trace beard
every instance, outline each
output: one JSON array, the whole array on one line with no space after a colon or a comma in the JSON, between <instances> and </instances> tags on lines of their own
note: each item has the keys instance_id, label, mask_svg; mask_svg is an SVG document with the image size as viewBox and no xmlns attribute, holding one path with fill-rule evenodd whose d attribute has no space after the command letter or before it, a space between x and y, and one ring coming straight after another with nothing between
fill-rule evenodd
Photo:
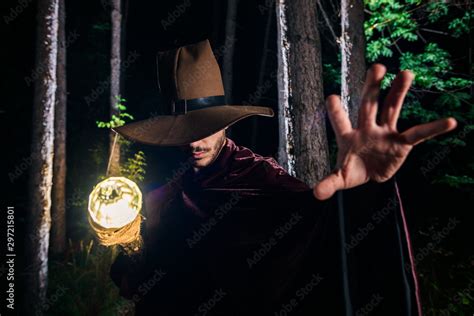
<instances>
[{"instance_id":1,"label":"beard","mask_svg":"<svg viewBox=\"0 0 474 316\"><path fill-rule=\"evenodd\" d=\"M212 144L201 144L197 146L193 147L189 147L185 148L184 146L179 148L179 160L185 162L191 163L191 165L196 171L199 169L204 168L212 164L216 159L219 155L226 142L226 136L225 132L217 138ZM203 152L203 157L193 157L193 153L198 153Z\"/></svg>"},{"instance_id":2,"label":"beard","mask_svg":"<svg viewBox=\"0 0 474 316\"><path fill-rule=\"evenodd\" d=\"M216 152L216 156L217 155L221 148L222 148L226 138L226 136L224 133L216 142L213 147L206 147L198 146L190 149L189 153L191 154L197 152L207 152L211 151Z\"/></svg>"}]
</instances>

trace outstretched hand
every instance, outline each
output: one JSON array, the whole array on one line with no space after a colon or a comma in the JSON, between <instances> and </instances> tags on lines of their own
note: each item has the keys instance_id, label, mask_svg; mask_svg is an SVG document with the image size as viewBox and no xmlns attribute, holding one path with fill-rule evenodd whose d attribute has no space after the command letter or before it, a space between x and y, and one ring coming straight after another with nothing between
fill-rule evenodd
<instances>
[{"instance_id":1,"label":"outstretched hand","mask_svg":"<svg viewBox=\"0 0 474 316\"><path fill-rule=\"evenodd\" d=\"M397 132L397 123L404 99L412 83L413 75L410 71L402 71L397 75L387 96L378 122L376 120L378 109L378 97L380 90L380 85L386 70L383 65L375 64L368 70L363 90L357 129L353 128L349 119L347 112L343 109L339 96L332 95L328 97L326 103L331 124L334 130L338 147L337 164L334 171L314 186L313 192L316 198L322 200L330 198L336 191L355 187L371 180L378 182L384 182L391 178L401 166L414 146L433 137L453 130L457 124L455 118L446 118L412 127L402 133Z\"/></svg>"}]
</instances>

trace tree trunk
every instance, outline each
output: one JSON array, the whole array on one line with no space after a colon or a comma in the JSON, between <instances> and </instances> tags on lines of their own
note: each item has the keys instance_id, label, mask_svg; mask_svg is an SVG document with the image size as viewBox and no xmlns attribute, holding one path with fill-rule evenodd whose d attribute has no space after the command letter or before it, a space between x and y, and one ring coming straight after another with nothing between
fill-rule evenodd
<instances>
[{"instance_id":1,"label":"tree trunk","mask_svg":"<svg viewBox=\"0 0 474 316\"><path fill-rule=\"evenodd\" d=\"M316 0L278 0L276 8L278 39L278 79L279 101L279 161L287 170L291 174L312 185L326 175L329 171L329 159L325 120L325 111L323 91L321 54L319 33L317 27Z\"/></svg>"},{"instance_id":2,"label":"tree trunk","mask_svg":"<svg viewBox=\"0 0 474 316\"><path fill-rule=\"evenodd\" d=\"M225 40L224 45L225 49L225 53L223 56L223 81L225 92L225 96L228 103L232 105L233 97L233 67L234 63L233 61L235 48L236 30L236 22L237 16L238 0L230 0L226 2L227 6L226 18L225 33ZM232 128L229 128L226 132L228 137L232 137Z\"/></svg>"},{"instance_id":3,"label":"tree trunk","mask_svg":"<svg viewBox=\"0 0 474 316\"><path fill-rule=\"evenodd\" d=\"M119 114L118 103L118 99L120 96L121 60L121 51L122 43L121 45L122 23L121 0L111 0L111 21L112 25L111 56L110 60L111 64L110 89L110 116L117 115ZM109 135L109 146L110 164L108 170L110 175L120 175L120 147L119 143L116 139L115 132L111 131Z\"/></svg>"},{"instance_id":4,"label":"tree trunk","mask_svg":"<svg viewBox=\"0 0 474 316\"><path fill-rule=\"evenodd\" d=\"M270 11L266 13L267 17L264 36L263 43L262 55L259 74L258 79L256 93L264 86L264 80L266 71L267 61L267 56L269 52L268 46L270 37L270 32L272 24L272 18L275 16L272 13L274 2L272 2ZM257 149L258 121L257 117L251 117L252 123L252 127L251 140L250 144L252 149ZM259 105L262 103L260 98L264 96L259 94L256 96L260 96L256 100L254 105Z\"/></svg>"},{"instance_id":5,"label":"tree trunk","mask_svg":"<svg viewBox=\"0 0 474 316\"><path fill-rule=\"evenodd\" d=\"M364 4L362 0L341 0L341 36L340 40L341 52L341 99L343 107L348 113L353 127L357 127L358 123L358 117L361 100L361 94L365 78L366 69L365 60L364 8ZM346 315L350 315L353 307L352 297L351 293L355 290L354 284L351 280L351 276L355 273L352 265L359 260L345 251L341 251L341 267L345 301ZM337 192L338 204L339 231L341 243L341 249L345 249L348 241L346 237L353 231L357 230L357 216L352 217L350 212L346 212L344 208L344 192Z\"/></svg>"},{"instance_id":6,"label":"tree trunk","mask_svg":"<svg viewBox=\"0 0 474 316\"><path fill-rule=\"evenodd\" d=\"M44 306L47 291L48 269L48 258L49 238L51 222L51 194L53 167L54 129L55 96L56 90L58 19L58 0L39 0L37 16L37 35L35 67L42 70L40 77L35 82L34 103L32 129L32 141L31 152L33 160L30 170L29 187L29 210L27 214L27 234L25 248L25 252L29 268L29 274L26 279L25 298L28 303L23 306L27 315L33 315Z\"/></svg>"},{"instance_id":7,"label":"tree trunk","mask_svg":"<svg viewBox=\"0 0 474 316\"><path fill-rule=\"evenodd\" d=\"M223 79L225 90L226 97L229 103L232 101L233 86L233 61L235 46L234 44L236 35L236 20L237 16L238 0L231 0L227 2L227 10L225 32L225 42L226 52L223 57Z\"/></svg>"},{"instance_id":8,"label":"tree trunk","mask_svg":"<svg viewBox=\"0 0 474 316\"><path fill-rule=\"evenodd\" d=\"M353 127L357 126L358 115L361 98L361 94L366 72L365 55L364 13L364 5L362 0L341 0L341 27L342 31L341 42L341 98L344 108L349 112L349 116L352 123Z\"/></svg>"},{"instance_id":9,"label":"tree trunk","mask_svg":"<svg viewBox=\"0 0 474 316\"><path fill-rule=\"evenodd\" d=\"M66 123L67 101L66 64L66 49L65 26L65 0L58 0L59 9L58 18L58 35L57 78L57 84L55 108L55 128L53 174L52 203L51 215L52 219L51 234L51 250L53 254L60 254L64 253L66 246Z\"/></svg>"}]
</instances>

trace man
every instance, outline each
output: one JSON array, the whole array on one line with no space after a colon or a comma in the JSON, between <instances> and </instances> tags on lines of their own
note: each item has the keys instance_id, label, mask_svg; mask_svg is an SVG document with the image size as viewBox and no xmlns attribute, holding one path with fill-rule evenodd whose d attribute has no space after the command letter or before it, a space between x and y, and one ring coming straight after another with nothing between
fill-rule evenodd
<instances>
[{"instance_id":1,"label":"man","mask_svg":"<svg viewBox=\"0 0 474 316\"><path fill-rule=\"evenodd\" d=\"M373 65L368 72L364 88L358 127L353 128L337 96L330 96L327 101L328 114L335 133L338 149L337 169L312 188L290 175L271 158L263 157L225 137L225 128L250 115L274 116L272 110L264 107L226 105L219 69L207 40L162 54L159 69L161 93L170 106L170 114L126 125L116 129L124 137L146 144L180 147L188 156L184 170L164 185L150 192L146 199L146 226L143 234L144 248L138 254L120 255L111 269L111 277L121 289L121 294L135 302L137 315L268 315L349 314L377 308L378 313L398 315L416 313L414 286L416 278L403 270L408 244L401 238L400 227L392 222L395 211L379 224L383 229L373 233L377 240L366 236L371 248L367 254L362 246L354 252L354 263L348 270L355 272L348 283L346 260L337 231L336 201L331 198L336 191L353 188L373 180L385 188L390 186L389 180L400 167L413 147L420 142L456 128L456 120L449 118L413 127L402 133L398 132L396 126L403 100L414 77L409 71L401 72L394 81L377 122L379 86L386 70L380 65ZM390 195L381 191L375 195L382 200L388 200ZM367 200L367 208L379 208L383 203L376 206Z\"/></svg>"}]
</instances>

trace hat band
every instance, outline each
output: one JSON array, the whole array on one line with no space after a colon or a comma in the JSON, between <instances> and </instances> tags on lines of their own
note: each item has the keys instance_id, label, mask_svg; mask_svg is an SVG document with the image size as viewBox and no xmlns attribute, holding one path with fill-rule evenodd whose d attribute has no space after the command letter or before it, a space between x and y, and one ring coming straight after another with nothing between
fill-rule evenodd
<instances>
[{"instance_id":1,"label":"hat band","mask_svg":"<svg viewBox=\"0 0 474 316\"><path fill-rule=\"evenodd\" d=\"M210 107L225 105L226 104L225 97L226 96L221 95L217 96L212 96L200 98L190 99L188 100L184 99L175 101L173 107L173 114L185 114L190 111L197 110Z\"/></svg>"}]
</instances>

